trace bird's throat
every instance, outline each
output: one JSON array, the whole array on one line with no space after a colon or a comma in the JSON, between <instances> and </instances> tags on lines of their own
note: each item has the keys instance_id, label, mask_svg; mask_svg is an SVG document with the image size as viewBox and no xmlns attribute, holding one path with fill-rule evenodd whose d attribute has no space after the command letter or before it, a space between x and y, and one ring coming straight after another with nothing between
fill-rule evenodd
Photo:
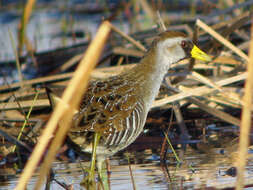
<instances>
[{"instance_id":1,"label":"bird's throat","mask_svg":"<svg viewBox=\"0 0 253 190\"><path fill-rule=\"evenodd\" d=\"M132 69L131 74L133 79L138 81L139 88L141 92L139 93L146 104L146 109L150 109L152 103L159 92L159 89L164 77L167 72L169 68L170 63L167 62L169 61L163 58L165 57L159 57L155 51L156 50L150 50L144 57L138 65Z\"/></svg>"}]
</instances>

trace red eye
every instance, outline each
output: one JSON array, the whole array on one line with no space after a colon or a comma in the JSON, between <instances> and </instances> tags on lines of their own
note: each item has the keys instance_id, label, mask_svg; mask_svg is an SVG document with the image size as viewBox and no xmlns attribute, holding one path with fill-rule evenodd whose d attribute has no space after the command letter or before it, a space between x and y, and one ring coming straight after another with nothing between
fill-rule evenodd
<instances>
[{"instance_id":1,"label":"red eye","mask_svg":"<svg viewBox=\"0 0 253 190\"><path fill-rule=\"evenodd\" d=\"M187 43L184 39L181 43L182 48L186 48L187 47Z\"/></svg>"}]
</instances>

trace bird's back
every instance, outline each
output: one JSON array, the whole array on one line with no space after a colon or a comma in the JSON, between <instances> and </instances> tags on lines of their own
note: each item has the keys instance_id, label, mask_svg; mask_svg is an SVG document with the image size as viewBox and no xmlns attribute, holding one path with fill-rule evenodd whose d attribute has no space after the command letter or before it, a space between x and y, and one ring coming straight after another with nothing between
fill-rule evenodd
<instances>
[{"instance_id":1,"label":"bird's back","mask_svg":"<svg viewBox=\"0 0 253 190\"><path fill-rule=\"evenodd\" d=\"M130 75L125 74L113 77L111 77L105 80L94 81L90 83L82 101L79 112L74 115L73 123L68 136L70 140L81 147L82 151L91 152L92 142L94 132L100 133L101 137L97 152L98 153L111 155L127 146L135 140L142 130L146 119L147 111L145 108L143 100L140 95L141 88L139 80L131 80Z\"/></svg>"}]
</instances>

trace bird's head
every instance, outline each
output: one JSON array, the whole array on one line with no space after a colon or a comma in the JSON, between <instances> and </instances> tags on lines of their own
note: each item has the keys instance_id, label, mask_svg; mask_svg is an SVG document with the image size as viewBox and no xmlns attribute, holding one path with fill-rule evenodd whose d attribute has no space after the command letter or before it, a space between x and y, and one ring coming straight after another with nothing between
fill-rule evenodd
<instances>
[{"instance_id":1,"label":"bird's head","mask_svg":"<svg viewBox=\"0 0 253 190\"><path fill-rule=\"evenodd\" d=\"M154 46L153 47L155 46L156 52L161 59L167 62L166 64L170 64L175 63L183 59L191 57L197 59L204 61L210 61L211 59L207 54L200 50L197 46L193 44L192 40L188 38L185 34L180 32L167 31L162 33L161 33L154 42Z\"/></svg>"}]
</instances>

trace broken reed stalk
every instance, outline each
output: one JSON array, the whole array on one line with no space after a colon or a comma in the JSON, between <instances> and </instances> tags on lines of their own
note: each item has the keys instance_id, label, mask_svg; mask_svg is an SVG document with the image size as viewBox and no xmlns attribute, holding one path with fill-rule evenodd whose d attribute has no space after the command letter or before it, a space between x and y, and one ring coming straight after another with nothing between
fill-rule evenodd
<instances>
[{"instance_id":1,"label":"broken reed stalk","mask_svg":"<svg viewBox=\"0 0 253 190\"><path fill-rule=\"evenodd\" d=\"M33 100L21 101L17 103L17 102L0 103L0 109L1 111L8 110L21 110L28 109L33 105L34 108L39 108L48 107L50 104L48 99L39 99L41 100L37 100L34 104L34 101ZM24 112L23 110L22 112Z\"/></svg>"},{"instance_id":2,"label":"broken reed stalk","mask_svg":"<svg viewBox=\"0 0 253 190\"><path fill-rule=\"evenodd\" d=\"M196 25L198 26L204 30L228 48L230 49L239 56L247 61L249 61L249 57L242 51L234 45L229 41L227 40L214 30L210 27L207 25L202 21L198 19L197 18Z\"/></svg>"},{"instance_id":3,"label":"broken reed stalk","mask_svg":"<svg viewBox=\"0 0 253 190\"><path fill-rule=\"evenodd\" d=\"M194 71L192 71L191 74L196 80L198 80L203 83L206 84L206 85L211 87L219 91L222 91L222 88L214 82L208 78Z\"/></svg>"},{"instance_id":4,"label":"broken reed stalk","mask_svg":"<svg viewBox=\"0 0 253 190\"><path fill-rule=\"evenodd\" d=\"M21 84L26 85L32 85L42 83L46 83L62 80L66 80L72 77L73 75L72 71L71 73L67 73L54 75L50 76L42 77L34 79L28 80L23 81L23 83L19 82L8 85L4 85L0 86L0 91L6 91L14 89L12 88L17 88L21 86Z\"/></svg>"},{"instance_id":5,"label":"broken reed stalk","mask_svg":"<svg viewBox=\"0 0 253 190\"><path fill-rule=\"evenodd\" d=\"M241 123L240 132L238 156L238 172L236 184L236 190L238 190L243 189L244 183L244 172L247 159L249 142L249 137L251 126L251 113L252 97L253 77L253 24L251 21L251 37L249 53L249 57L250 57L247 68L248 70L248 76L246 80L245 89L245 93L243 99L244 104L243 106Z\"/></svg>"},{"instance_id":6,"label":"broken reed stalk","mask_svg":"<svg viewBox=\"0 0 253 190\"><path fill-rule=\"evenodd\" d=\"M206 77L196 72L192 71L191 73L192 77L207 85L208 86L209 86L219 91L220 91L221 94L225 97L229 98L231 95L232 97L235 101L241 105L243 105L243 103L240 98L233 95L227 93L223 91L222 87L221 87L214 82L209 79Z\"/></svg>"},{"instance_id":7,"label":"broken reed stalk","mask_svg":"<svg viewBox=\"0 0 253 190\"><path fill-rule=\"evenodd\" d=\"M75 109L77 109L80 102L83 94L87 86L90 74L92 70L95 66L102 51L102 49L110 31L110 25L108 21L104 21L101 25L94 39L88 48L84 57L80 63L75 73L68 86L64 92L62 99L65 104L57 104L57 105L40 138L39 142L36 146L21 175L18 184L15 189L20 190L24 190L29 180L32 176L35 170L44 154L49 142L53 138L53 134L55 134L55 138L52 142L47 155L41 167L40 177L36 185L38 190L50 168L51 164L55 157L57 150L61 146L63 139L66 135ZM57 124L62 120L61 128L56 133Z\"/></svg>"},{"instance_id":8,"label":"broken reed stalk","mask_svg":"<svg viewBox=\"0 0 253 190\"><path fill-rule=\"evenodd\" d=\"M25 41L26 35L25 37L26 29L27 25L31 15L33 7L36 2L36 0L28 0L25 7L22 17L20 25L19 36L19 55L20 55L22 51L23 45Z\"/></svg>"},{"instance_id":9,"label":"broken reed stalk","mask_svg":"<svg viewBox=\"0 0 253 190\"><path fill-rule=\"evenodd\" d=\"M175 101L180 100L191 97L192 96L202 96L202 95L210 93L216 90L215 88L211 88L204 86L200 87L198 87L187 90L187 92L183 92L172 95L168 97L166 97L160 100L155 101L155 103L153 103L152 108L162 106L166 104L171 103ZM245 73L239 74L239 75L217 81L216 84L219 86L224 86L238 81L245 80L248 74L247 72L243 72Z\"/></svg>"},{"instance_id":10,"label":"broken reed stalk","mask_svg":"<svg viewBox=\"0 0 253 190\"><path fill-rule=\"evenodd\" d=\"M189 89L185 92L183 92L163 98L159 100L157 100L153 103L152 107L159 107L177 100L181 100L187 98L191 96L200 96L206 94L211 93L217 89L215 88L211 88L204 86L202 87L198 87L191 89ZM135 65L125 65L123 66L118 66L105 68L95 69L93 70L91 76L97 78L105 78L111 76L116 75L122 72L123 70L128 69L134 66ZM65 80L69 78L73 75L73 73L69 73L67 74L61 74L54 76L45 77L29 80L24 81L25 84L35 84L45 82L52 82L60 80ZM16 102L0 103L0 110L2 110L25 109L29 108L33 103L33 101L31 100L24 100L26 101L21 101L17 104ZM243 80L247 77L247 73L242 73L242 74L225 79L215 82L215 85L220 86L224 86L238 81ZM35 108L45 107L49 106L49 102L48 99L40 99L35 102L34 107ZM20 83L15 83L11 85L10 84L9 89L16 87L20 85ZM7 86L4 86L4 87L0 89L7 89ZM239 105L241 105L241 101L237 103L239 103ZM233 99L238 101L238 98Z\"/></svg>"},{"instance_id":11,"label":"broken reed stalk","mask_svg":"<svg viewBox=\"0 0 253 190\"><path fill-rule=\"evenodd\" d=\"M94 69L92 72L92 77L99 78L103 78L108 77L114 74L115 75L119 74L121 72L126 69L132 68L135 64L128 64L130 65L126 65L109 67ZM27 80L23 81L23 85L32 85L44 83L48 83L57 82L65 80L67 80L73 76L73 72L69 72L71 73L58 74L50 76L43 77ZM0 92L3 91L5 91L12 90L12 89L20 87L21 83L19 82L16 83L5 85L0 86Z\"/></svg>"}]
</instances>

